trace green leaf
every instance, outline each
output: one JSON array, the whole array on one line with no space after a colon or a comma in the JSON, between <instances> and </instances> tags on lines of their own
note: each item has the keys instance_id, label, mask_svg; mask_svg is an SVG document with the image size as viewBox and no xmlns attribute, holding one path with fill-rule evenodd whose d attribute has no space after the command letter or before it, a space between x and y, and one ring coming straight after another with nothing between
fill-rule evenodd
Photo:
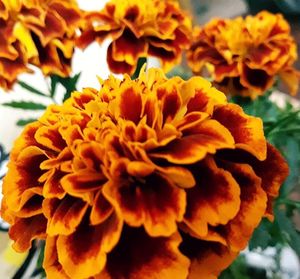
<instances>
[{"instance_id":1,"label":"green leaf","mask_svg":"<svg viewBox=\"0 0 300 279\"><path fill-rule=\"evenodd\" d=\"M60 83L65 89L66 90L63 98L63 101L67 100L71 95L72 91L76 91L76 86L81 74L80 72L72 77L61 77L56 75L52 75L51 78L51 87L50 91L51 97L53 97L56 91L57 84Z\"/></svg>"},{"instance_id":2,"label":"green leaf","mask_svg":"<svg viewBox=\"0 0 300 279\"><path fill-rule=\"evenodd\" d=\"M251 239L249 243L249 249L252 250L257 248L266 249L268 246L271 239L271 236L266 225L265 221L264 219L256 229L253 234Z\"/></svg>"},{"instance_id":3,"label":"green leaf","mask_svg":"<svg viewBox=\"0 0 300 279\"><path fill-rule=\"evenodd\" d=\"M56 92L57 85L59 82L59 77L55 75L51 75L53 76L50 76L50 81L51 85L50 90L50 96L53 97L54 97L54 96Z\"/></svg>"},{"instance_id":4,"label":"green leaf","mask_svg":"<svg viewBox=\"0 0 300 279\"><path fill-rule=\"evenodd\" d=\"M248 273L249 272L247 264L245 258L245 256L241 255L223 272L222 273L219 277L219 279L251 279L251 278Z\"/></svg>"},{"instance_id":5,"label":"green leaf","mask_svg":"<svg viewBox=\"0 0 300 279\"><path fill-rule=\"evenodd\" d=\"M21 109L26 110L42 110L46 109L46 107L45 105L28 101L14 101L7 103L3 103L2 106L5 106L13 108Z\"/></svg>"},{"instance_id":6,"label":"green leaf","mask_svg":"<svg viewBox=\"0 0 300 279\"><path fill-rule=\"evenodd\" d=\"M24 126L28 124L36 121L38 119L30 118L28 119L21 119L16 122L16 125L19 126Z\"/></svg>"},{"instance_id":7,"label":"green leaf","mask_svg":"<svg viewBox=\"0 0 300 279\"><path fill-rule=\"evenodd\" d=\"M280 138L279 136L274 139L275 146L276 146L280 149L287 161L289 166L290 172L288 177L283 186L281 187L280 192L280 197L286 197L291 193L298 183L299 179L300 157L300 144L298 139L292 136L286 136L282 135Z\"/></svg>"},{"instance_id":8,"label":"green leaf","mask_svg":"<svg viewBox=\"0 0 300 279\"><path fill-rule=\"evenodd\" d=\"M278 225L281 234L283 238L290 247L296 252L299 257L300 255L300 235L298 231L296 230L295 226L292 221L288 218L283 210L279 209L275 209L275 221Z\"/></svg>"},{"instance_id":9,"label":"green leaf","mask_svg":"<svg viewBox=\"0 0 300 279\"><path fill-rule=\"evenodd\" d=\"M18 81L18 83L20 86L28 91L37 95L43 96L46 97L44 96L48 97L47 94L46 94L35 88L29 85L23 81Z\"/></svg>"},{"instance_id":10,"label":"green leaf","mask_svg":"<svg viewBox=\"0 0 300 279\"><path fill-rule=\"evenodd\" d=\"M0 165L6 160L8 159L9 155L9 153L6 153L6 152L2 144L0 144Z\"/></svg>"},{"instance_id":11,"label":"green leaf","mask_svg":"<svg viewBox=\"0 0 300 279\"><path fill-rule=\"evenodd\" d=\"M59 77L59 81L63 86L66 90L65 94L64 95L63 101L67 100L71 95L72 92L76 90L76 85L80 76L80 72L73 77L71 77L63 78Z\"/></svg>"}]
</instances>

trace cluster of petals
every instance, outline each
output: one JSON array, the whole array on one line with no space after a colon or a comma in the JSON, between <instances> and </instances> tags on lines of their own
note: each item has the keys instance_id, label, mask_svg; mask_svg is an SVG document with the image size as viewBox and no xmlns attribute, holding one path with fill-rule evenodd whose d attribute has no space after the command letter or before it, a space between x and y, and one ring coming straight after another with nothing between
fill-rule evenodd
<instances>
[{"instance_id":1,"label":"cluster of petals","mask_svg":"<svg viewBox=\"0 0 300 279\"><path fill-rule=\"evenodd\" d=\"M193 72L198 74L202 72L206 69L212 77L219 89L228 94L246 96L253 99L262 94L273 86L278 77L285 83L292 94L296 94L298 89L300 73L292 66L297 59L297 45L290 33L290 27L287 21L279 14L273 14L263 11L254 16L248 16L244 19L240 17L233 19L213 19L202 28L196 28L193 34L193 41L192 46L188 52L188 62Z\"/></svg>"},{"instance_id":2,"label":"cluster of petals","mask_svg":"<svg viewBox=\"0 0 300 279\"><path fill-rule=\"evenodd\" d=\"M272 201L278 194L279 189L288 172L287 164L278 151L265 140L261 119L245 114L239 105L227 103L225 95L216 89L206 80L196 76L186 82L178 77L167 79L161 70L152 69L141 73L138 79L132 80L126 74L122 81L112 76L101 82L102 86L100 90L89 88L76 92L62 105L51 105L39 120L28 125L16 141L12 151L3 185L2 216L11 226L9 234L14 241L14 248L21 252L29 249L33 239L45 239L44 267L48 278L83 278L132 279L136 278L183 279L214 279L229 265L246 245L254 230L265 216L272 219Z\"/></svg>"},{"instance_id":3,"label":"cluster of petals","mask_svg":"<svg viewBox=\"0 0 300 279\"><path fill-rule=\"evenodd\" d=\"M75 1L71 0L0 0L0 87L6 90L10 89L17 79L18 75L25 72L31 72L29 65L34 65L41 69L44 75L56 74L62 76L67 76L70 71L70 64L73 53L75 42L75 28L79 23L81 19L81 13Z\"/></svg>"},{"instance_id":4,"label":"cluster of petals","mask_svg":"<svg viewBox=\"0 0 300 279\"><path fill-rule=\"evenodd\" d=\"M141 1L135 0L110 0L101 11L88 13L86 15L81 37L76 41L79 47L84 48L94 41L101 43L106 39L111 39L107 54L107 60L110 70L115 73L121 73L133 74L136 69L139 58L155 57L159 59L165 72L166 72L181 61L182 51L188 48L190 44L191 30L191 18L181 10L177 1L169 0L145 0Z\"/></svg>"}]
</instances>

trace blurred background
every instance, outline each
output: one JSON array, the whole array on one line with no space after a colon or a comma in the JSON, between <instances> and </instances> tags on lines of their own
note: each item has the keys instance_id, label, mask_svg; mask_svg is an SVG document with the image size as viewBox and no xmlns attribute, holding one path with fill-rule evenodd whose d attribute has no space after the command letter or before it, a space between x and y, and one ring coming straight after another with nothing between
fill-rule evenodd
<instances>
[{"instance_id":1,"label":"blurred background","mask_svg":"<svg viewBox=\"0 0 300 279\"><path fill-rule=\"evenodd\" d=\"M204 24L214 17L220 17L224 18L228 17L230 18L242 15L243 16L250 14L255 14L262 10L268 10L275 13L283 13L285 17L289 22L291 26L292 35L293 35L298 45L298 54L300 58L300 0L200 0L180 0L183 6L189 10L193 15L197 24ZM299 58L296 65L297 69L300 69L300 61ZM300 95L298 91L298 100L300 97Z\"/></svg>"}]
</instances>

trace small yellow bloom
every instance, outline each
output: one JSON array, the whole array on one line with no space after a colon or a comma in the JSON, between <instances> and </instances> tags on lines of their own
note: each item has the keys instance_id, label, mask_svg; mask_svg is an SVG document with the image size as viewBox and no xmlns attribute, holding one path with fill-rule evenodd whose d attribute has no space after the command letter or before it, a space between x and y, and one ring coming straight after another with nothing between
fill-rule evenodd
<instances>
[{"instance_id":1,"label":"small yellow bloom","mask_svg":"<svg viewBox=\"0 0 300 279\"><path fill-rule=\"evenodd\" d=\"M180 8L176 1L168 0L146 0L142 1L134 0L111 0L106 5L102 11L89 13L85 17L85 26L82 34L78 41L78 45L82 48L86 47L95 40L101 43L108 38L113 39L107 51L107 60L110 70L115 73L124 73L133 74L137 65L138 59L151 56L158 57L162 63L162 67L165 72L169 70L181 60L182 51L188 48L190 44L191 26L191 20Z\"/></svg>"},{"instance_id":2,"label":"small yellow bloom","mask_svg":"<svg viewBox=\"0 0 300 279\"><path fill-rule=\"evenodd\" d=\"M48 1L32 0L0 0L0 39L1 43L0 56L0 86L6 90L10 89L16 80L19 74L25 72L30 72L29 65L33 65L39 67L45 75L56 74L62 76L67 76L70 72L70 65L72 54L74 49L75 31L81 20L81 13L75 1L71 0L52 0Z\"/></svg>"},{"instance_id":3,"label":"small yellow bloom","mask_svg":"<svg viewBox=\"0 0 300 279\"><path fill-rule=\"evenodd\" d=\"M240 17L233 19L214 19L202 28L196 28L194 32L193 44L188 53L188 63L194 73L199 74L206 68L213 79L214 79L215 85L228 94L233 95L249 96L253 99L260 95L273 86L277 76L286 84L293 95L297 93L300 77L300 73L292 67L297 59L297 47L295 42L290 33L290 27L284 18L279 14L275 15L265 11L253 16L248 16L244 19Z\"/></svg>"}]
</instances>

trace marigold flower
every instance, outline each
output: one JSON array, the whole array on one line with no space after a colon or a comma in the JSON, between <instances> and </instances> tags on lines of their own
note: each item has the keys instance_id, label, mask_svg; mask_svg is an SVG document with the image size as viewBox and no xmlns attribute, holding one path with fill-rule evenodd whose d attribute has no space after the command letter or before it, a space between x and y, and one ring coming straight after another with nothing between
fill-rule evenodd
<instances>
[{"instance_id":1,"label":"marigold flower","mask_svg":"<svg viewBox=\"0 0 300 279\"><path fill-rule=\"evenodd\" d=\"M165 72L169 70L176 64L180 62L182 51L190 46L191 24L191 20L180 8L178 2L170 0L147 0L143 1L131 0L111 0L106 5L102 11L89 13L85 16L85 26L82 34L78 41L78 46L84 48L94 41L101 43L107 38L111 38L112 41L108 48L107 56L107 60L110 70L115 73L124 73L133 74L137 65L138 59L150 56L159 58Z\"/></svg>"},{"instance_id":2,"label":"marigold flower","mask_svg":"<svg viewBox=\"0 0 300 279\"><path fill-rule=\"evenodd\" d=\"M248 16L244 19L240 17L233 19L214 19L207 24L202 28L196 28L194 32L194 37L192 46L188 52L188 63L192 70L198 74L202 72L205 66L219 88L228 94L235 95L249 96L253 99L260 95L273 86L277 76L287 85L292 95L296 94L298 89L300 73L293 68L293 64L297 59L297 46L293 38L290 34L290 26L281 14L274 14L264 11L254 16Z\"/></svg>"},{"instance_id":3,"label":"marigold flower","mask_svg":"<svg viewBox=\"0 0 300 279\"><path fill-rule=\"evenodd\" d=\"M0 53L0 86L6 90L10 89L16 80L19 74L25 72L30 72L29 64L39 67L45 75L56 74L62 76L67 76L70 72L70 64L74 48L75 30L81 19L81 13L75 1L71 0L51 0L47 1L37 0L0 0L0 38L1 42Z\"/></svg>"},{"instance_id":4,"label":"marigold flower","mask_svg":"<svg viewBox=\"0 0 300 279\"><path fill-rule=\"evenodd\" d=\"M122 81L112 76L103 82L100 91L86 87L82 93L76 92L62 105L51 105L39 120L27 126L14 145L3 186L2 217L11 224L10 235L17 251L24 251L30 248L32 239L46 239L44 265L48 278L179 278L214 278L233 261L241 249L245 248L251 235L263 216L272 217L272 199L278 195L279 188L288 173L287 164L277 150L265 141L261 119L245 114L238 105L227 103L225 95L211 86L209 82L199 77L185 81L177 77L168 80L161 70L151 69L146 73L142 72L137 80L132 80L126 75Z\"/></svg>"}]
</instances>

